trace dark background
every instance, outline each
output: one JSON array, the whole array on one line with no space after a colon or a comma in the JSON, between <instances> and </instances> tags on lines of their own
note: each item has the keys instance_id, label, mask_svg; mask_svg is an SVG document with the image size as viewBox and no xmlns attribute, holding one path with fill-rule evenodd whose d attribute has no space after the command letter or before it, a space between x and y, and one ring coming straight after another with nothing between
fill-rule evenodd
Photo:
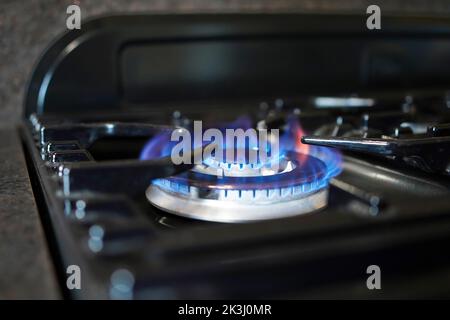
<instances>
[{"instance_id":1,"label":"dark background","mask_svg":"<svg viewBox=\"0 0 450 320\"><path fill-rule=\"evenodd\" d=\"M10 126L15 124L20 117L26 84L33 68L41 53L56 36L65 31L66 11L67 6L74 3L81 6L82 20L97 15L128 12L175 13L221 12L305 12L364 13L368 5L377 3L381 8L382 14L415 15L450 15L450 0L392 0L388 1L360 0L231 0L85 0L76 1L56 0L0 0L0 127Z\"/></svg>"}]
</instances>

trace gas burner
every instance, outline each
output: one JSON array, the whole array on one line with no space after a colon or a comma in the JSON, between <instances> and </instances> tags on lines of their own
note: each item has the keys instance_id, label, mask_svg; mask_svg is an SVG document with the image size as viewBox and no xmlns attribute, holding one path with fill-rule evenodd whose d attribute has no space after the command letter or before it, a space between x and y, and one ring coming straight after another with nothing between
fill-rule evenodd
<instances>
[{"instance_id":1,"label":"gas burner","mask_svg":"<svg viewBox=\"0 0 450 320\"><path fill-rule=\"evenodd\" d=\"M308 213L325 207L327 203L329 175L325 163L313 156L290 151L280 157L279 165L276 170L269 164L222 163L213 158L206 159L201 165L197 165L189 171L172 177L154 180L146 192L147 199L154 205L163 210L180 216L202 220L231 223L246 222L286 217Z\"/></svg>"},{"instance_id":2,"label":"gas burner","mask_svg":"<svg viewBox=\"0 0 450 320\"><path fill-rule=\"evenodd\" d=\"M20 263L2 264L1 296L27 292L46 298L35 288L55 288L49 298L60 295L56 281L73 264L83 269L83 290L65 290L68 297L78 299L226 299L341 298L360 299L385 298L449 298L450 256L443 254L450 244L450 38L450 19L391 18L374 37L361 30L361 18L344 15L262 15L187 16L115 16L93 21L60 37L41 58L29 83L19 135L16 129L2 131L3 178L12 196L0 211L19 218L1 221L12 248L25 249L22 260L38 262L36 269L52 281L38 284L15 280ZM227 130L278 130L278 144L270 143L270 157L281 164L275 167L260 157L256 162L250 152L263 145L246 138L245 143L220 143L220 139L196 139L215 127L226 137ZM383 290L365 290L362 274L373 263L383 267ZM186 129L194 139L183 139L182 143L191 146L180 164L171 152L179 142L170 137L184 134ZM233 147L240 151L245 148L252 161L222 160L215 153ZM8 237L17 230L32 230L26 237ZM39 220L53 245L46 248ZM201 223L197 220L250 223L234 224ZM330 18L343 28L326 23ZM316 92L333 96L310 96ZM9 258L0 252L0 259Z\"/></svg>"}]
</instances>

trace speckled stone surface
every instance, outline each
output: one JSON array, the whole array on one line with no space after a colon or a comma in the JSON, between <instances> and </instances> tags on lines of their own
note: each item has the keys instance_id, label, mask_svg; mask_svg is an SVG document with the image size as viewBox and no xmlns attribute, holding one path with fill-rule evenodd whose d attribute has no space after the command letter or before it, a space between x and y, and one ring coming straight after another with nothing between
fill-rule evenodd
<instances>
[{"instance_id":1,"label":"speckled stone surface","mask_svg":"<svg viewBox=\"0 0 450 320\"><path fill-rule=\"evenodd\" d=\"M17 130L0 130L0 299L51 299L60 297L56 282L55 274L46 243L35 203Z\"/></svg>"}]
</instances>

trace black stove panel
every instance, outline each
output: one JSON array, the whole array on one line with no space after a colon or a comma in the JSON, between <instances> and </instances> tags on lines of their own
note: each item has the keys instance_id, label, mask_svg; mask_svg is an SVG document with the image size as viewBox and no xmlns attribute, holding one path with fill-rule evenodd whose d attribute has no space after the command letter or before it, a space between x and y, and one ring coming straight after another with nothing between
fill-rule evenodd
<instances>
[{"instance_id":1,"label":"black stove panel","mask_svg":"<svg viewBox=\"0 0 450 320\"><path fill-rule=\"evenodd\" d=\"M449 296L448 284L438 278L450 264L445 251L450 239L450 144L448 94L442 89L449 80L444 66L437 69L437 61L445 62L450 22L442 22L442 28L416 29L420 20L397 18L388 19L384 30L373 37L359 27L354 17L330 17L343 23L332 30L314 20L331 18L290 15L221 16L117 17L98 20L83 31L93 37L63 57L64 49L76 40L86 39L78 32L67 33L45 54L31 81L22 133L36 185L36 193L42 200L41 212L52 222L52 235L63 266L75 264L83 269L83 291L71 294L75 298L240 298L378 297L378 293L365 288L365 267L376 263L383 268L383 297ZM147 200L146 191L153 181L190 172L194 165L174 165L169 156L139 160L140 152L150 138L177 128L190 128L196 119L212 125L226 123L245 115L253 127L275 128L284 133L292 119L305 131L296 141L304 146L326 146L342 153L342 172L328 183L328 203L318 211L291 217L244 223L219 223L181 217L162 210ZM406 290L404 284L407 277L413 284Z\"/></svg>"}]
</instances>

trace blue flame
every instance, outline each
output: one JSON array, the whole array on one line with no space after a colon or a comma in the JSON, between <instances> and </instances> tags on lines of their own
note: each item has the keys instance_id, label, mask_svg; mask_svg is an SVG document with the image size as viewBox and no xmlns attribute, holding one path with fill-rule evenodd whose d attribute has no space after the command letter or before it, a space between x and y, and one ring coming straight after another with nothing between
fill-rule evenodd
<instances>
[{"instance_id":1,"label":"blue flame","mask_svg":"<svg viewBox=\"0 0 450 320\"><path fill-rule=\"evenodd\" d=\"M140 154L140 160L146 160L155 159L168 156L170 155L173 148L176 144L176 142L171 141L171 132L167 131L162 131L150 139L146 144L142 150Z\"/></svg>"},{"instance_id":2,"label":"blue flame","mask_svg":"<svg viewBox=\"0 0 450 320\"><path fill-rule=\"evenodd\" d=\"M302 190L309 193L326 187L330 179L336 176L341 172L342 162L341 154L337 150L325 147L302 144L301 137L305 134L296 118L290 118L279 140L279 157L281 158L295 154L297 162L302 170L294 170L295 175L284 173L271 176L243 177L239 179L213 176L209 177L201 177L205 185L233 189L264 189L265 184L280 188L280 192L288 190ZM140 159L153 159L170 155L172 149L178 142L170 141L171 132L163 132L150 139L141 152ZM175 192L183 190L189 190L189 186L195 179L199 180L198 174L190 172L186 172L177 176L153 181L153 183ZM246 130L253 127L250 117L243 116L232 122L217 128L225 133L226 129L241 129ZM240 148L254 148L259 146L252 146L246 138L245 146L234 146ZM204 163L211 166L211 159L204 159ZM306 179L307 177L313 177L313 179ZM304 183L301 182L304 177Z\"/></svg>"},{"instance_id":3,"label":"blue flame","mask_svg":"<svg viewBox=\"0 0 450 320\"><path fill-rule=\"evenodd\" d=\"M167 131L163 131L150 138L149 140L145 145L140 154L139 159L142 160L146 160L155 159L163 157L170 156L172 150L179 141L171 141L171 132ZM252 128L252 122L250 117L246 116L242 116L231 122L225 124L221 124L218 128L225 136L226 129L241 129L246 130ZM243 148L250 148L254 146L249 146L246 141L246 145L238 146L236 147ZM191 147L195 148L199 147L192 141ZM224 151L226 148L226 143L223 143ZM204 127L202 134L205 130L209 127ZM207 145L203 142L203 146Z\"/></svg>"}]
</instances>

